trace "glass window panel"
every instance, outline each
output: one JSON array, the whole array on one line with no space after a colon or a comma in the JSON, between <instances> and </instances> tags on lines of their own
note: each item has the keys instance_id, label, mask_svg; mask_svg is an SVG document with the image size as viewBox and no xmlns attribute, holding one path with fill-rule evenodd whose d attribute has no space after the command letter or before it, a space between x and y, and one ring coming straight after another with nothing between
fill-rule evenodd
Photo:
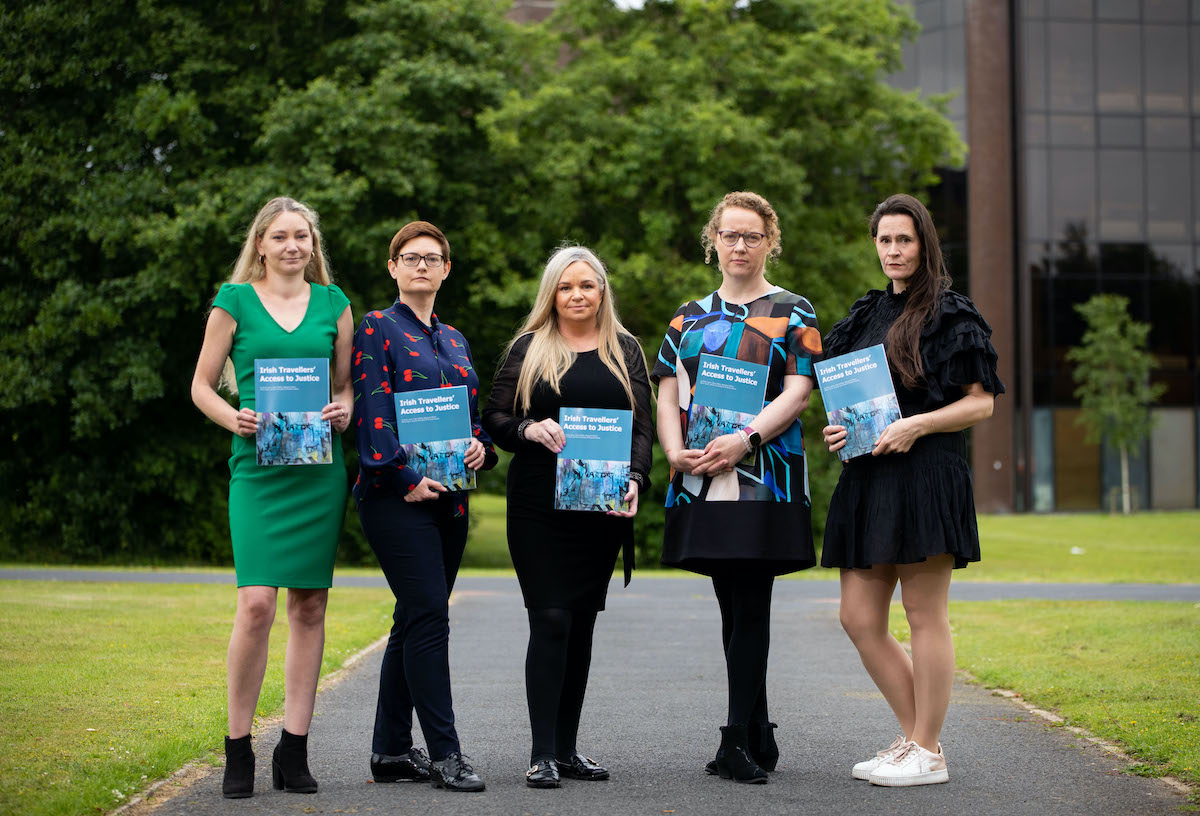
<instances>
[{"instance_id":1,"label":"glass window panel","mask_svg":"<svg viewBox=\"0 0 1200 816\"><path fill-rule=\"evenodd\" d=\"M1157 147L1174 148L1188 148L1191 142L1190 119L1186 117L1146 117L1146 146L1153 148Z\"/></svg>"},{"instance_id":2,"label":"glass window panel","mask_svg":"<svg viewBox=\"0 0 1200 816\"><path fill-rule=\"evenodd\" d=\"M1076 510L1094 510L1100 508L1100 447L1095 444L1088 444L1085 440L1085 431L1078 423L1079 409L1054 409L1053 431L1054 441L1054 485L1055 509L1059 511Z\"/></svg>"},{"instance_id":3,"label":"glass window panel","mask_svg":"<svg viewBox=\"0 0 1200 816\"><path fill-rule=\"evenodd\" d=\"M1200 115L1200 26L1194 25L1190 27L1191 43L1192 112ZM1200 23L1200 0L1196 0L1198 7L1193 14L1193 20Z\"/></svg>"},{"instance_id":4,"label":"glass window panel","mask_svg":"<svg viewBox=\"0 0 1200 816\"><path fill-rule=\"evenodd\" d=\"M1139 20L1139 0L1097 0L1097 19Z\"/></svg>"},{"instance_id":5,"label":"glass window panel","mask_svg":"<svg viewBox=\"0 0 1200 816\"><path fill-rule=\"evenodd\" d=\"M1028 238L1035 240L1045 240L1052 236L1048 215L1049 182L1048 163L1048 152L1043 149L1031 149L1026 151L1023 194L1025 206L1025 227Z\"/></svg>"},{"instance_id":6,"label":"glass window panel","mask_svg":"<svg viewBox=\"0 0 1200 816\"><path fill-rule=\"evenodd\" d=\"M1022 0L1022 17L1044 17L1046 13L1046 0Z\"/></svg>"},{"instance_id":7,"label":"glass window panel","mask_svg":"<svg viewBox=\"0 0 1200 816\"><path fill-rule=\"evenodd\" d=\"M944 19L946 25L962 25L965 21L965 4L966 0L945 0L944 5Z\"/></svg>"},{"instance_id":8,"label":"glass window panel","mask_svg":"<svg viewBox=\"0 0 1200 816\"><path fill-rule=\"evenodd\" d=\"M1147 111L1185 113L1187 108L1188 79L1180 58L1188 51L1188 32L1183 26L1143 26L1145 79L1145 107Z\"/></svg>"},{"instance_id":9,"label":"glass window panel","mask_svg":"<svg viewBox=\"0 0 1200 816\"><path fill-rule=\"evenodd\" d=\"M1049 120L1049 132L1051 145L1060 146L1068 146L1091 147L1095 146L1095 117L1088 115L1050 115Z\"/></svg>"},{"instance_id":10,"label":"glass window panel","mask_svg":"<svg viewBox=\"0 0 1200 816\"><path fill-rule=\"evenodd\" d=\"M1123 506L1121 468L1121 458L1119 450L1107 442L1102 446L1101 454L1103 510L1114 513L1120 511ZM1146 509L1148 492L1148 467L1147 444L1145 440L1129 452L1128 471L1131 509L1136 512Z\"/></svg>"},{"instance_id":11,"label":"glass window panel","mask_svg":"<svg viewBox=\"0 0 1200 816\"><path fill-rule=\"evenodd\" d=\"M1056 278L1074 278L1092 281L1097 277L1097 250L1096 246L1087 242L1068 238L1055 243L1053 273Z\"/></svg>"},{"instance_id":12,"label":"glass window panel","mask_svg":"<svg viewBox=\"0 0 1200 816\"><path fill-rule=\"evenodd\" d=\"M1049 281L1035 272L1032 277L1031 286L1031 310L1032 356L1033 372L1038 373L1049 373L1053 370L1054 360L1049 332L1049 320L1047 312L1052 307L1047 298L1047 291L1051 284ZM1037 256L1034 256L1030 266L1036 266ZM1035 246L1030 251L1038 251Z\"/></svg>"},{"instance_id":13,"label":"glass window panel","mask_svg":"<svg viewBox=\"0 0 1200 816\"><path fill-rule=\"evenodd\" d=\"M1149 22L1165 22L1186 23L1188 19L1188 0L1143 0L1143 19Z\"/></svg>"},{"instance_id":14,"label":"glass window panel","mask_svg":"<svg viewBox=\"0 0 1200 816\"><path fill-rule=\"evenodd\" d=\"M1193 118L1192 121L1193 147L1196 148L1200 148L1200 118ZM1200 57L1200 53L1196 56Z\"/></svg>"},{"instance_id":15,"label":"glass window panel","mask_svg":"<svg viewBox=\"0 0 1200 816\"><path fill-rule=\"evenodd\" d=\"M1159 367L1170 370L1187 370L1195 366L1195 327L1192 321L1192 301L1195 285L1181 280L1151 280L1149 284L1150 332L1148 340L1148 350L1154 355Z\"/></svg>"},{"instance_id":16,"label":"glass window panel","mask_svg":"<svg viewBox=\"0 0 1200 816\"><path fill-rule=\"evenodd\" d=\"M1143 143L1143 121L1141 117L1123 116L1100 116L1099 121L1099 139L1101 147L1141 147Z\"/></svg>"},{"instance_id":17,"label":"glass window panel","mask_svg":"<svg viewBox=\"0 0 1200 816\"><path fill-rule=\"evenodd\" d=\"M1153 419L1149 443L1150 455L1152 508L1160 510L1193 508L1196 501L1196 427L1192 408L1159 408L1151 410Z\"/></svg>"},{"instance_id":18,"label":"glass window panel","mask_svg":"<svg viewBox=\"0 0 1200 816\"><path fill-rule=\"evenodd\" d=\"M1101 274L1108 278L1124 278L1143 277L1146 273L1146 262L1147 246L1143 243L1102 243L1099 249Z\"/></svg>"},{"instance_id":19,"label":"glass window panel","mask_svg":"<svg viewBox=\"0 0 1200 816\"><path fill-rule=\"evenodd\" d=\"M1092 0L1053 0L1047 3L1047 16L1053 18L1080 19L1092 19Z\"/></svg>"},{"instance_id":20,"label":"glass window panel","mask_svg":"<svg viewBox=\"0 0 1200 816\"><path fill-rule=\"evenodd\" d=\"M1097 26L1097 50L1100 58L1096 67L1097 75L1097 108L1103 112L1122 113L1136 113L1141 111L1141 82L1142 78L1141 27L1136 25L1102 24Z\"/></svg>"},{"instance_id":21,"label":"glass window panel","mask_svg":"<svg viewBox=\"0 0 1200 816\"><path fill-rule=\"evenodd\" d=\"M1029 145L1047 145L1047 129L1048 117L1043 114L1026 113L1022 115L1023 130L1025 142Z\"/></svg>"},{"instance_id":22,"label":"glass window panel","mask_svg":"<svg viewBox=\"0 0 1200 816\"><path fill-rule=\"evenodd\" d=\"M1053 22L1048 24L1049 82L1049 106L1052 110L1064 112L1090 112L1093 108L1094 93L1092 25L1088 23L1069 23Z\"/></svg>"},{"instance_id":23,"label":"glass window panel","mask_svg":"<svg viewBox=\"0 0 1200 816\"><path fill-rule=\"evenodd\" d=\"M1055 149L1050 152L1050 181L1051 227L1054 231L1054 235L1079 240L1094 235L1096 186L1095 150Z\"/></svg>"},{"instance_id":24,"label":"glass window panel","mask_svg":"<svg viewBox=\"0 0 1200 816\"><path fill-rule=\"evenodd\" d=\"M1032 475L1033 499L1033 511L1038 512L1049 512L1054 510L1053 410L1049 408L1035 408L1032 417L1033 423L1030 468Z\"/></svg>"},{"instance_id":25,"label":"glass window panel","mask_svg":"<svg viewBox=\"0 0 1200 816\"><path fill-rule=\"evenodd\" d=\"M1189 225L1191 221L1191 196L1187 181L1191 173L1191 154L1187 151L1150 151L1146 153L1148 234L1151 238L1181 241L1189 240Z\"/></svg>"},{"instance_id":26,"label":"glass window panel","mask_svg":"<svg viewBox=\"0 0 1200 816\"><path fill-rule=\"evenodd\" d=\"M901 57L902 66L900 70L890 75L887 80L890 86L903 90L914 90L917 86L917 74L918 54L916 43L911 41L903 43Z\"/></svg>"},{"instance_id":27,"label":"glass window panel","mask_svg":"<svg viewBox=\"0 0 1200 816\"><path fill-rule=\"evenodd\" d=\"M941 0L921 0L916 4L915 11L915 15L917 20L925 30L933 27L939 27L944 25L942 11L942 4Z\"/></svg>"},{"instance_id":28,"label":"glass window panel","mask_svg":"<svg viewBox=\"0 0 1200 816\"><path fill-rule=\"evenodd\" d=\"M933 94L946 92L946 79L944 67L946 30L925 31L918 39L918 47L919 57L917 69L918 86L923 94Z\"/></svg>"},{"instance_id":29,"label":"glass window panel","mask_svg":"<svg viewBox=\"0 0 1200 816\"><path fill-rule=\"evenodd\" d=\"M1054 403L1054 378L1049 375L1035 375L1033 378L1033 391L1035 404L1049 405Z\"/></svg>"},{"instance_id":30,"label":"glass window panel","mask_svg":"<svg viewBox=\"0 0 1200 816\"><path fill-rule=\"evenodd\" d=\"M1143 279L1107 279L1101 282L1102 293L1118 295L1124 297L1128 300L1128 312L1134 320L1145 322L1149 321L1148 305L1147 282Z\"/></svg>"},{"instance_id":31,"label":"glass window panel","mask_svg":"<svg viewBox=\"0 0 1200 816\"><path fill-rule=\"evenodd\" d=\"M1025 22L1022 28L1022 86L1020 90L1024 109L1045 110L1047 106L1047 82L1045 49L1046 45L1046 25L1041 22ZM1196 109L1200 113L1200 105Z\"/></svg>"},{"instance_id":32,"label":"glass window panel","mask_svg":"<svg viewBox=\"0 0 1200 816\"><path fill-rule=\"evenodd\" d=\"M1151 278L1178 281L1189 283L1194 280L1194 273L1192 263L1192 248L1189 244L1156 242L1149 248L1147 261L1148 273Z\"/></svg>"},{"instance_id":33,"label":"glass window panel","mask_svg":"<svg viewBox=\"0 0 1200 816\"><path fill-rule=\"evenodd\" d=\"M945 59L944 67L945 77L945 89L956 93L949 101L947 110L950 117L966 117L965 95L966 85L965 69L966 53L966 40L965 29L961 27L946 28Z\"/></svg>"},{"instance_id":34,"label":"glass window panel","mask_svg":"<svg viewBox=\"0 0 1200 816\"><path fill-rule=\"evenodd\" d=\"M1100 150L1099 165L1099 235L1102 240L1137 240L1144 237L1144 222L1145 212L1143 172L1141 151L1125 150Z\"/></svg>"},{"instance_id":35,"label":"glass window panel","mask_svg":"<svg viewBox=\"0 0 1200 816\"><path fill-rule=\"evenodd\" d=\"M1200 162L1193 162L1192 173L1193 171L1193 200L1200 201ZM1194 218L1193 227L1193 240L1200 240L1200 207L1193 214Z\"/></svg>"}]
</instances>

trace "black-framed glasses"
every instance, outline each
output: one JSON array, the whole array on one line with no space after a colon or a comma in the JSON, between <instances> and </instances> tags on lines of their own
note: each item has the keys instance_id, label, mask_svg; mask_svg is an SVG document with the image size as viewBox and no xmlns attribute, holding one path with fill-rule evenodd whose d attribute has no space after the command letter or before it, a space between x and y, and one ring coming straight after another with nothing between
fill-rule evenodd
<instances>
[{"instance_id":1,"label":"black-framed glasses","mask_svg":"<svg viewBox=\"0 0 1200 816\"><path fill-rule=\"evenodd\" d=\"M427 267L432 269L441 267L445 261L445 256L434 253L425 254L415 253L404 253L398 256L398 260L406 267L415 267L419 265L421 261L424 261Z\"/></svg>"},{"instance_id":2,"label":"black-framed glasses","mask_svg":"<svg viewBox=\"0 0 1200 816\"><path fill-rule=\"evenodd\" d=\"M747 248L755 248L760 245L766 236L764 234L756 232L739 232L731 230L718 230L717 234L723 245L731 247L736 246L739 239L743 239Z\"/></svg>"}]
</instances>

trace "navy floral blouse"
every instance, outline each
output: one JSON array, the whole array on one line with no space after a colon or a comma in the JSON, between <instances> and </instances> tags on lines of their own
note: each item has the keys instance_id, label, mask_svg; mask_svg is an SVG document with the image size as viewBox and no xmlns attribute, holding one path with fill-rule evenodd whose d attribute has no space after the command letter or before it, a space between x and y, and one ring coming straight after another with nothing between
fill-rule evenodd
<instances>
[{"instance_id":1,"label":"navy floral blouse","mask_svg":"<svg viewBox=\"0 0 1200 816\"><path fill-rule=\"evenodd\" d=\"M468 389L472 432L485 446L486 458L481 470L493 468L498 459L490 439L481 427L478 403L479 380L473 365L469 345L461 333L432 314L431 326L426 326L405 303L397 300L390 308L367 312L356 332L352 352L352 372L356 421L356 441L361 472L353 487L356 502L361 503L379 490L391 490L402 495L415 488L423 476L408 465L406 453L397 438L394 393L464 385Z\"/></svg>"}]
</instances>

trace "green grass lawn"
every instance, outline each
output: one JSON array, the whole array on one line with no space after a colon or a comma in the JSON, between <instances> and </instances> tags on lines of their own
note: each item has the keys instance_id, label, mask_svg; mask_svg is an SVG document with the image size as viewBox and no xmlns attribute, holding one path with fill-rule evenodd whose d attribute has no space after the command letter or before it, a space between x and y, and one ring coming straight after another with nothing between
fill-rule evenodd
<instances>
[{"instance_id":1,"label":"green grass lawn","mask_svg":"<svg viewBox=\"0 0 1200 816\"><path fill-rule=\"evenodd\" d=\"M111 810L150 782L170 774L190 760L220 748L225 730L225 652L237 600L231 586L80 583L9 581L4 583L0 604L0 788L0 813L73 814ZM340 668L346 658L388 631L393 600L388 589L342 589L330 595L323 674ZM280 709L283 695L282 666L287 627L281 592L269 666L258 711L262 717Z\"/></svg>"},{"instance_id":2,"label":"green grass lawn","mask_svg":"<svg viewBox=\"0 0 1200 816\"><path fill-rule=\"evenodd\" d=\"M1200 785L1200 605L1189 603L1016 601L951 603L950 616L955 635L956 663L987 686L1012 689L1040 708L1056 711L1070 725L1081 726L1096 735L1117 742L1143 763L1133 770L1151 776L1169 774L1193 785ZM908 630L900 604L892 607L891 625L896 637L907 640Z\"/></svg>"}]
</instances>

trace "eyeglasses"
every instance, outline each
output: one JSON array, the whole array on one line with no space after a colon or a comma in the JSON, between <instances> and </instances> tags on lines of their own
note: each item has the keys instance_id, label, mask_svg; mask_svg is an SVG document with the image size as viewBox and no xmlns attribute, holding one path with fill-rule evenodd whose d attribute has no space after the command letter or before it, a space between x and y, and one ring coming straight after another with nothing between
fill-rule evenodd
<instances>
[{"instance_id":1,"label":"eyeglasses","mask_svg":"<svg viewBox=\"0 0 1200 816\"><path fill-rule=\"evenodd\" d=\"M747 248L755 248L760 245L766 235L756 232L748 232L744 233L731 230L718 230L717 234L723 244L730 247L736 246L739 239L743 239Z\"/></svg>"},{"instance_id":2,"label":"eyeglasses","mask_svg":"<svg viewBox=\"0 0 1200 816\"><path fill-rule=\"evenodd\" d=\"M403 265L407 267L415 267L419 265L421 261L424 261L427 267L432 269L441 267L445 260L444 256L434 253L427 254L411 253L405 253L398 256Z\"/></svg>"}]
</instances>

